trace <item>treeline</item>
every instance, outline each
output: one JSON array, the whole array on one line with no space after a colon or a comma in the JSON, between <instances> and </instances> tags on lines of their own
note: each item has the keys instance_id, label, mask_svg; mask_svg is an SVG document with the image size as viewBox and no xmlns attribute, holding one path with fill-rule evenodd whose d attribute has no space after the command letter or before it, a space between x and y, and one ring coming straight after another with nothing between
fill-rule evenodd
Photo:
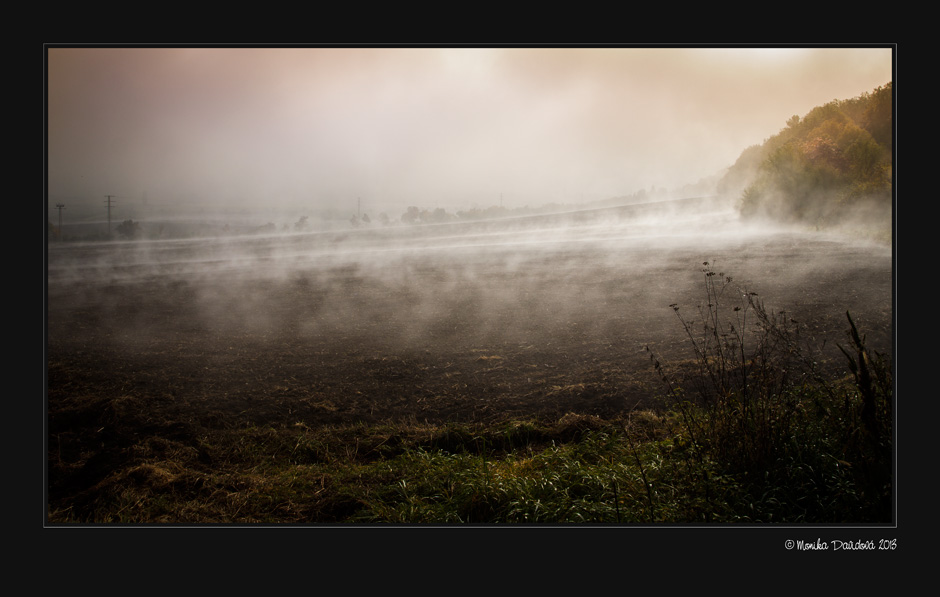
<instances>
[{"instance_id":1,"label":"treeline","mask_svg":"<svg viewBox=\"0 0 940 597\"><path fill-rule=\"evenodd\" d=\"M835 226L864 214L875 212L882 216L890 211L892 195L893 145L893 89L891 82L849 100L837 100L815 108L801 118L795 115L788 120L784 129L761 144L747 148L718 184L718 191L721 195L738 198L741 217L745 219L766 218L786 222L813 224L819 227Z\"/></svg>"},{"instance_id":2,"label":"treeline","mask_svg":"<svg viewBox=\"0 0 940 597\"><path fill-rule=\"evenodd\" d=\"M505 207L501 204L484 207L476 206L451 213L442 208L428 209L410 205L400 218L400 223L408 224L439 223L457 221L470 221L552 214L589 209L618 206L674 198L677 194L666 189L651 186L649 190L641 189L631 194L586 202L570 203L551 202L534 207L528 205L513 207ZM714 182L703 181L696 185L686 185L679 196L686 197L698 194L702 195L709 194L713 188ZM382 223L396 223L399 221L386 219ZM700 188L705 188L709 191L697 193Z\"/></svg>"}]
</instances>

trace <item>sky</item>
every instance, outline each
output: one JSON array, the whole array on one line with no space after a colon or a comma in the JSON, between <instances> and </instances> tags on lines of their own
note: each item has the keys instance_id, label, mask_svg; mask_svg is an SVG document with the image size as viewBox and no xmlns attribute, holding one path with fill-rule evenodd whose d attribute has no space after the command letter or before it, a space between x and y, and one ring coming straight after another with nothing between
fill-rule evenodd
<instances>
[{"instance_id":1,"label":"sky","mask_svg":"<svg viewBox=\"0 0 940 597\"><path fill-rule=\"evenodd\" d=\"M312 212L325 209L397 214L408 205L453 212L474 207L575 204L633 194L643 188L675 189L717 174L734 163L743 150L779 132L788 119L832 100L853 98L892 80L891 47L745 48L709 47L498 48L310 47L47 47L46 112L47 205L64 204L77 215L83 207L103 212L107 195L128 215L135 209Z\"/></svg>"}]
</instances>

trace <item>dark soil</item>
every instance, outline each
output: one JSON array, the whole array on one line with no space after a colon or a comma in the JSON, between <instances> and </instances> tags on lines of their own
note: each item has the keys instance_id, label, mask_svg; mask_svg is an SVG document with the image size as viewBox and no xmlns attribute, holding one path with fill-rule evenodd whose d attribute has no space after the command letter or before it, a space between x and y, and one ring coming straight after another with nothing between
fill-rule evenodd
<instances>
[{"instance_id":1,"label":"dark soil","mask_svg":"<svg viewBox=\"0 0 940 597\"><path fill-rule=\"evenodd\" d=\"M427 232L334 233L278 239L58 246L50 248L48 285L47 394L50 504L85 493L109 471L134 461L134 446L147 436L196 446L196 439L212 430L302 423L308 427L365 422L491 423L515 419L554 420L568 413L613 417L632 409L655 407L663 386L652 367L651 356L676 365L693 357L672 304L678 304L682 315L694 319L703 298L703 261L734 279L732 286L757 291L767 305L806 325L806 336L836 368L842 365L835 343L846 343L848 309L874 350L891 352L892 292L890 250L789 233L718 236L692 241L637 237L611 244L610 238L550 244L544 232L537 243L483 243L463 230L457 248L442 228L439 238Z\"/></svg>"}]
</instances>

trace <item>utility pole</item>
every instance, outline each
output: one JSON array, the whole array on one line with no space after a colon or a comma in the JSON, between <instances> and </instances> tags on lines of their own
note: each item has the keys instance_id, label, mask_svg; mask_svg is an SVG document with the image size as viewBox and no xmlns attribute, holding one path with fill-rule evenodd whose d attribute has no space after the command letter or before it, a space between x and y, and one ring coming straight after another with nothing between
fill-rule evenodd
<instances>
[{"instance_id":1,"label":"utility pole","mask_svg":"<svg viewBox=\"0 0 940 597\"><path fill-rule=\"evenodd\" d=\"M57 232L57 237L60 242L61 238L62 214L62 209L64 209L65 205L60 203L55 205L58 210L59 216L59 222Z\"/></svg>"},{"instance_id":2,"label":"utility pole","mask_svg":"<svg viewBox=\"0 0 940 597\"><path fill-rule=\"evenodd\" d=\"M107 205L108 219L108 240L111 240L111 203L113 195L106 195L107 199L106 201Z\"/></svg>"}]
</instances>

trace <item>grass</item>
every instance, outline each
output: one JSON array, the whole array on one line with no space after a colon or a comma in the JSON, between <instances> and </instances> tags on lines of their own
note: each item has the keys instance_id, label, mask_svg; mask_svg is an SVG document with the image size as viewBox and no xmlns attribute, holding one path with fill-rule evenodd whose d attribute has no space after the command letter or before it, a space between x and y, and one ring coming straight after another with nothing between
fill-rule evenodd
<instances>
[{"instance_id":1,"label":"grass","mask_svg":"<svg viewBox=\"0 0 940 597\"><path fill-rule=\"evenodd\" d=\"M891 521L892 375L890 359L870 351L848 312L846 342L841 348L847 376L821 372L814 348L801 341L800 326L784 313L771 313L754 293L735 288L732 279L704 264L705 299L691 317L678 305L672 306L688 336L691 358L671 366L650 353L651 364L663 377L661 409L629 412L607 419L572 413L553 421L513 420L487 426L467 424L432 425L411 421L310 428L304 424L216 428L197 438L143 436L122 453L122 460L89 488L49 504L50 523L333 524L443 524L878 523ZM72 473L56 462L54 441L50 438L50 468L65 479ZM110 413L135 412L129 397L106 407Z\"/></svg>"},{"instance_id":2,"label":"grass","mask_svg":"<svg viewBox=\"0 0 940 597\"><path fill-rule=\"evenodd\" d=\"M730 477L746 501L731 506L742 520L760 522L778 520L789 522L888 522L891 516L892 376L890 360L883 355L870 353L848 312L850 348L840 347L854 376L849 381L822 372L814 348L801 341L799 324L782 312L772 313L753 293L733 287L731 278L715 272L706 261L703 266L706 301L698 310L698 318L684 319L677 305L673 306L694 350L694 374L688 378L692 391L688 391L653 359L673 397L673 407L680 416L681 426L692 447L687 456L691 465L717 464L719 473ZM713 480L707 474L702 477L705 493L710 492Z\"/></svg>"}]
</instances>

